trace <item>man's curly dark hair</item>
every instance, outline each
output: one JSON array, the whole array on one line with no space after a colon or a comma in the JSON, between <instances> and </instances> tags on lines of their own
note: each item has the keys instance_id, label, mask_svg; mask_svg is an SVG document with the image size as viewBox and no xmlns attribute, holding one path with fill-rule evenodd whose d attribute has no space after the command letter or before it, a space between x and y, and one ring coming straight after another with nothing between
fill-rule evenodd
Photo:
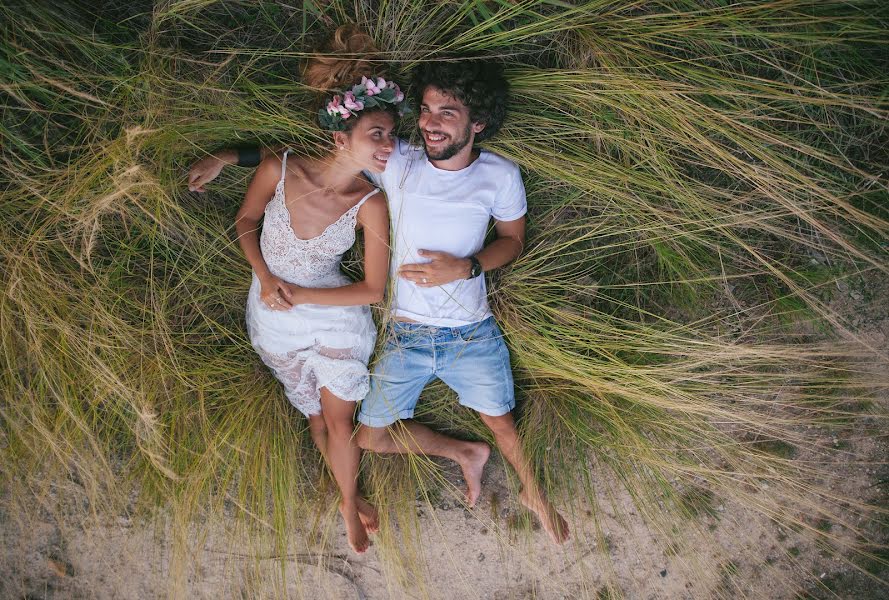
<instances>
[{"instance_id":1,"label":"man's curly dark hair","mask_svg":"<svg viewBox=\"0 0 889 600\"><path fill-rule=\"evenodd\" d=\"M503 69L500 64L489 60L463 60L455 62L424 62L417 68L412 77L411 94L416 106L421 104L423 95L427 87L434 86L444 93L457 99L469 108L471 121L485 123L485 128L475 136L475 141L484 141L495 135L501 127L505 117L509 86L503 74Z\"/></svg>"}]
</instances>

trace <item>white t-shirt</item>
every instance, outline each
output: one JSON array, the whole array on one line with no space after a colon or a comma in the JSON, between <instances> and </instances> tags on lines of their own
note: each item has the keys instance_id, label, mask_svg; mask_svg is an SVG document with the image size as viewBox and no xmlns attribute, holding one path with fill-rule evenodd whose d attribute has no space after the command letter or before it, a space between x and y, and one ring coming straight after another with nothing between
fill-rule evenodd
<instances>
[{"instance_id":1,"label":"white t-shirt","mask_svg":"<svg viewBox=\"0 0 889 600\"><path fill-rule=\"evenodd\" d=\"M391 300L393 314L431 325L449 327L463 326L480 321L492 315L487 300L485 277L481 276L468 280L458 280L438 287L419 287L412 282L397 276L397 270L402 264L427 262L431 260L418 255L418 249L442 251L458 257L468 257L482 250L491 217L499 221L513 221L523 216L527 209L525 192L518 165L494 153L482 150L478 158L466 168L456 171L440 170L429 162L423 149L398 140L384 172L379 174L368 174L375 184L383 188L387 195L391 221L392 251L390 273L394 296Z\"/></svg>"}]
</instances>

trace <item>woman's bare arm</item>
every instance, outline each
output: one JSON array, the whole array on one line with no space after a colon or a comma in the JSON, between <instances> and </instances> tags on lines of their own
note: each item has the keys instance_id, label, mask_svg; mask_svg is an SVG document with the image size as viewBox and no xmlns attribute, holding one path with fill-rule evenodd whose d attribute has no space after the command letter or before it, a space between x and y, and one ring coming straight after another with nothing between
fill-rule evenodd
<instances>
[{"instance_id":1,"label":"woman's bare arm","mask_svg":"<svg viewBox=\"0 0 889 600\"><path fill-rule=\"evenodd\" d=\"M261 300L271 308L281 310L292 308L290 287L287 283L271 273L262 255L259 242L259 223L263 216L266 206L274 194L281 172L281 160L275 157L271 157L262 161L257 169L245 195L245 199L236 217L235 225L239 243L247 259L261 283Z\"/></svg>"},{"instance_id":2,"label":"woman's bare arm","mask_svg":"<svg viewBox=\"0 0 889 600\"><path fill-rule=\"evenodd\" d=\"M386 201L382 192L369 197L358 213L358 221L362 224L364 232L364 280L336 288L307 288L291 286L293 304L352 305L360 305L378 302L383 299L389 270L389 219Z\"/></svg>"}]
</instances>

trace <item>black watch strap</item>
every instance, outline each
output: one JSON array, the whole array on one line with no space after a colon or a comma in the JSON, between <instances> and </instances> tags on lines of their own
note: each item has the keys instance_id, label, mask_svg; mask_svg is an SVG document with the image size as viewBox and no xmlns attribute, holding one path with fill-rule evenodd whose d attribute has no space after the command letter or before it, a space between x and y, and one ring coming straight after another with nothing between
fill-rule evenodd
<instances>
[{"instance_id":1,"label":"black watch strap","mask_svg":"<svg viewBox=\"0 0 889 600\"><path fill-rule=\"evenodd\" d=\"M237 156L237 165L245 167L257 167L262 161L261 150L258 146L242 146L236 148Z\"/></svg>"},{"instance_id":2,"label":"black watch strap","mask_svg":"<svg viewBox=\"0 0 889 600\"><path fill-rule=\"evenodd\" d=\"M470 256L469 259L471 262L470 273L467 279L472 279L482 274L483 270L481 264L475 256Z\"/></svg>"}]
</instances>

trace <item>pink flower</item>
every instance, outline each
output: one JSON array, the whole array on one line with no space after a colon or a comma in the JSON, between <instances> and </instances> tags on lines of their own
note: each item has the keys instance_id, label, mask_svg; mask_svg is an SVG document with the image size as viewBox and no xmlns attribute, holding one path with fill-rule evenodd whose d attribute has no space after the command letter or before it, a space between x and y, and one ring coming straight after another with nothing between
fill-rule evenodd
<instances>
[{"instance_id":1,"label":"pink flower","mask_svg":"<svg viewBox=\"0 0 889 600\"><path fill-rule=\"evenodd\" d=\"M331 101L327 105L327 111L329 115L333 116L341 112L342 108L340 104L340 97L336 94Z\"/></svg>"},{"instance_id":2,"label":"pink flower","mask_svg":"<svg viewBox=\"0 0 889 600\"><path fill-rule=\"evenodd\" d=\"M384 85L379 85L372 80L367 78L368 77L362 76L361 84L365 86L367 96L372 96L378 94L381 90ZM383 81L385 85L385 81L381 78L377 81Z\"/></svg>"},{"instance_id":3,"label":"pink flower","mask_svg":"<svg viewBox=\"0 0 889 600\"><path fill-rule=\"evenodd\" d=\"M405 95L401 91L399 86L395 82L390 80L391 81L386 82L385 87L394 90L395 94L395 102L397 103L403 101Z\"/></svg>"},{"instance_id":4,"label":"pink flower","mask_svg":"<svg viewBox=\"0 0 889 600\"><path fill-rule=\"evenodd\" d=\"M355 99L354 93L350 91L345 93L344 98L344 104L346 108L352 111L356 112L362 110L364 107L364 103Z\"/></svg>"},{"instance_id":5,"label":"pink flower","mask_svg":"<svg viewBox=\"0 0 889 600\"><path fill-rule=\"evenodd\" d=\"M342 118L344 119L348 119L351 115L352 114L349 110L349 109L344 106L340 106L339 108L339 112Z\"/></svg>"}]
</instances>

